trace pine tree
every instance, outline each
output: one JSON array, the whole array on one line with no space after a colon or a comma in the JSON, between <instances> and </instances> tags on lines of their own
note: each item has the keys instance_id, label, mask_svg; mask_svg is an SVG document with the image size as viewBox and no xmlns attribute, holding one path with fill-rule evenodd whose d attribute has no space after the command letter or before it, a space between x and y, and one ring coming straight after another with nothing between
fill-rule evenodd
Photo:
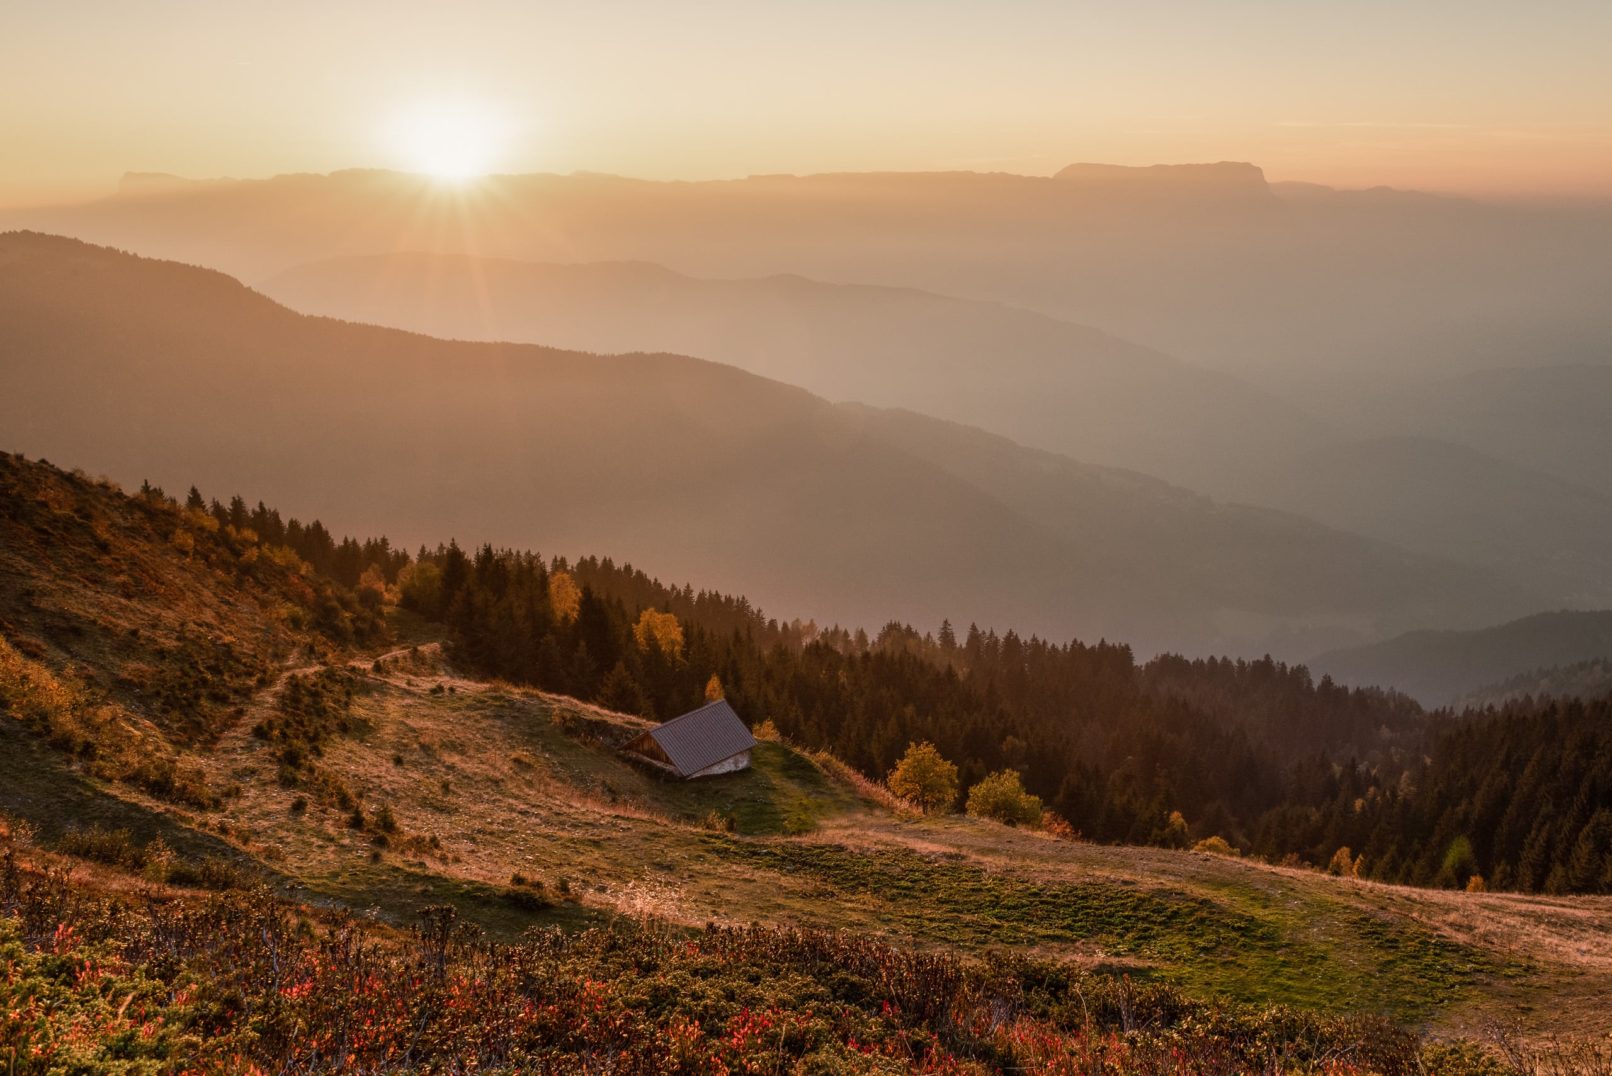
<instances>
[{"instance_id":1,"label":"pine tree","mask_svg":"<svg viewBox=\"0 0 1612 1076\"><path fill-rule=\"evenodd\" d=\"M648 708L643 692L623 661L618 661L605 678L599 690L598 701L604 707L621 712L642 715Z\"/></svg>"}]
</instances>

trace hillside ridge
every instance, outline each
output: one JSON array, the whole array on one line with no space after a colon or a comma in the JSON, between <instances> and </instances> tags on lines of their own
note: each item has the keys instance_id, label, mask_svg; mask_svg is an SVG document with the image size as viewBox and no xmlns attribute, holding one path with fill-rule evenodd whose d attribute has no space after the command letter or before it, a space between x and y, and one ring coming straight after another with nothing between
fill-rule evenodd
<instances>
[{"instance_id":1,"label":"hillside ridge","mask_svg":"<svg viewBox=\"0 0 1612 1076\"><path fill-rule=\"evenodd\" d=\"M841 930L981 955L1003 944L1175 986L1194 997L1354 1010L1368 996L1370 1010L1464 1032L1530 998L1560 1028L1576 1027L1612 964L1612 952L1581 944L1612 911L1607 899L1436 892L1367 883L1220 855L1087 844L968 818L918 816L832 758L766 739L749 771L708 782L670 783L632 767L613 748L645 722L571 698L464 675L442 651L440 629L394 607L374 575L353 594L327 585L312 564L267 549L256 535L148 489L129 497L108 484L4 457L5 588L15 603L0 610L7 717L0 812L35 827L47 852L225 891L261 876L287 898L328 908L374 908L382 921L402 925L424 904L443 903L500 937L537 925L569 930L647 916L682 927L729 922ZM116 647L166 654L174 617L190 620L216 606L219 630L243 639L278 608L283 639L205 724L167 723ZM189 779L165 785L102 766L104 751L85 753L60 733L95 716L141 720ZM142 581L68 567L85 558L115 557ZM384 546L332 542L334 566L349 547L384 557ZM362 620L364 609L385 611L385 623ZM17 539L37 535L42 558Z\"/></svg>"},{"instance_id":2,"label":"hillside ridge","mask_svg":"<svg viewBox=\"0 0 1612 1076\"><path fill-rule=\"evenodd\" d=\"M971 621L1051 634L1123 637L1148 650L1309 652L1425 623L1478 623L1539 607L1529 588L1481 571L1291 519L1105 482L1103 469L1059 460L1052 510L1011 504L1000 483L1049 483L1039 459L1010 442L994 443L988 469L979 445L938 424L914 439L911 416L847 413L804 391L723 365L669 355L595 355L524 345L455 342L298 315L220 275L39 236L0 238L0 306L11 325L11 348L0 356L0 417L17 449L116 471L120 478L237 489L274 503L294 503L351 531L383 532L411 545L455 534L469 542L559 550L602 549L669 574L710 580L772 606L839 623ZM309 427L327 432L317 444L284 433ZM953 579L944 601L931 583Z\"/></svg>"}]
</instances>

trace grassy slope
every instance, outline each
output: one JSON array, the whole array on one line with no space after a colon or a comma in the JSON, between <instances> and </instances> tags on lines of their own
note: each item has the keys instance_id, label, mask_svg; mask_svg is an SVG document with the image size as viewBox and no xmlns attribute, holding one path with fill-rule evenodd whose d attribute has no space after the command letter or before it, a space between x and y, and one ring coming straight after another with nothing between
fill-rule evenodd
<instances>
[{"instance_id":1,"label":"grassy slope","mask_svg":"<svg viewBox=\"0 0 1612 1076\"><path fill-rule=\"evenodd\" d=\"M290 809L298 793L275 783L272 749L238 724L203 761L215 779L243 789L213 820L307 899L336 901L400 920L423 904L447 900L495 933L509 937L536 923L580 924L615 915L652 915L690 924L757 921L852 928L964 949L1022 947L1246 1000L1382 1013L1457 1031L1497 1017L1566 1032L1590 1029L1596 994L1612 985L1612 902L1418 892L1203 855L1059 842L961 818L917 819L892 814L788 747L763 743L750 772L691 785L667 783L561 727L567 717L626 732L636 721L552 696L459 680L432 666L429 648L423 662L370 675L370 689L356 700L357 734L328 744L323 764L360 794L370 811L388 805L401 829L376 862L369 833L353 830L341 809L313 802L302 815ZM505 897L516 872L541 880L552 898L564 882L572 897L536 911L515 906ZM710 828L712 812L734 819L736 833ZM271 688L253 706L273 705Z\"/></svg>"},{"instance_id":2,"label":"grassy slope","mask_svg":"<svg viewBox=\"0 0 1612 1076\"><path fill-rule=\"evenodd\" d=\"M48 842L79 823L131 829L141 842L158 836L182 855L256 861L289 896L365 909L400 922L422 905L447 901L506 938L535 923L584 924L615 916L655 916L683 923L764 921L853 928L972 951L1013 946L1172 981L1192 991L1326 1008L1376 1011L1454 1031L1494 1018L1523 1021L1536 1030L1592 1032L1612 982L1612 901L1428 892L1386 887L1202 855L1060 842L962 818L918 819L894 814L820 762L778 744L761 744L751 771L693 784L668 783L629 764L607 746L641 723L558 697L454 678L419 623L399 623L401 641L425 643L374 663L372 655L347 655L365 683L353 702L353 734L328 740L317 766L358 794L370 816L385 805L399 825L378 850L375 829L352 829L345 809L278 782L275 748L250 732L275 707L285 673L235 705L217 707L204 741L185 748L212 788L229 790L217 811L164 803L130 785L94 781L9 718L0 729L0 810L31 819ZM166 653L163 626L213 590L221 630L264 624L265 647L287 669L310 661L294 634L264 620L227 573L182 557L138 530L141 508L69 483L76 502L52 508L53 547L5 560L9 638L26 635L47 664L64 669L155 640ZM109 588L56 574L63 558L104 554L87 533L112 533L161 590ZM511 883L515 873L542 881L541 901ZM142 713L139 695L127 694L129 713Z\"/></svg>"}]
</instances>

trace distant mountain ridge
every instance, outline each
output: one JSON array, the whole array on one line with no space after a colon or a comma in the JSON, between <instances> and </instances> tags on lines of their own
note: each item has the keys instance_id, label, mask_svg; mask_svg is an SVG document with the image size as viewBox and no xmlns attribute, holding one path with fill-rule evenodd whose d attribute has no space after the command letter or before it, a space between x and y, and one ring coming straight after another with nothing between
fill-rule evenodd
<instances>
[{"instance_id":1,"label":"distant mountain ridge","mask_svg":"<svg viewBox=\"0 0 1612 1076\"><path fill-rule=\"evenodd\" d=\"M1612 695L1612 659L1599 658L1523 673L1466 694L1455 702L1457 708L1499 707L1527 698L1573 698L1590 700Z\"/></svg>"},{"instance_id":2,"label":"distant mountain ridge","mask_svg":"<svg viewBox=\"0 0 1612 1076\"><path fill-rule=\"evenodd\" d=\"M1056 180L1084 183L1123 185L1197 193L1235 194L1271 196L1270 187L1261 168L1248 162L1221 161L1213 163L1165 164L1135 167L1083 162L1071 164L1053 174Z\"/></svg>"},{"instance_id":3,"label":"distant mountain ridge","mask_svg":"<svg viewBox=\"0 0 1612 1076\"><path fill-rule=\"evenodd\" d=\"M775 174L728 180L664 182L592 174L491 176L465 188L446 187L423 177L367 169L225 182L163 194L7 213L0 226L30 227L221 269L251 280L333 257L416 250L540 261L649 261L697 276L750 277L792 272L828 282L891 285L1009 303L1105 330L1221 370L1259 377L1292 371L1295 358L1324 371L1457 371L1514 361L1520 347L1538 361L1568 361L1612 336L1612 316L1595 281L1612 276L1612 212L1603 208L1494 205L1406 192L1291 192L1256 183L1252 164L1125 170L1078 165L1064 178L976 172Z\"/></svg>"},{"instance_id":4,"label":"distant mountain ridge","mask_svg":"<svg viewBox=\"0 0 1612 1076\"><path fill-rule=\"evenodd\" d=\"M1029 444L1091 462L1143 471L1195 488L1216 488L1213 480L1321 442L1324 432L1315 420L1248 384L1094 329L1005 305L900 288L826 283L791 274L745 279L702 279L643 262L562 264L407 252L336 259L298 267L260 282L264 293L302 312L408 329L446 338L525 342L600 352L669 351L720 361L836 399L906 409L997 431Z\"/></svg>"},{"instance_id":5,"label":"distant mountain ridge","mask_svg":"<svg viewBox=\"0 0 1612 1076\"><path fill-rule=\"evenodd\" d=\"M1484 629L1460 631L1415 631L1378 643L1326 653L1314 658L1310 666L1348 684L1370 684L1394 687L1431 706L1448 705L1543 670L1612 658L1612 610L1540 613Z\"/></svg>"},{"instance_id":6,"label":"distant mountain ridge","mask_svg":"<svg viewBox=\"0 0 1612 1076\"><path fill-rule=\"evenodd\" d=\"M1003 304L945 296L914 289L826 283L794 274L729 280L694 277L648 263L552 263L407 252L340 258L298 267L262 282L263 291L297 310L462 339L519 341L601 352L671 351L720 361L836 399L908 410L990 430L1026 445L1098 464L1142 471L1223 500L1273 507L1423 553L1489 567L1526 581L1554 604L1592 607L1612 601L1612 498L1461 445L1419 435L1362 439L1246 382L1084 326Z\"/></svg>"},{"instance_id":7,"label":"distant mountain ridge","mask_svg":"<svg viewBox=\"0 0 1612 1076\"><path fill-rule=\"evenodd\" d=\"M1125 638L1149 650L1309 653L1331 642L1374 637L1421 623L1483 623L1538 607L1539 596L1486 573L1364 540L1291 516L1221 505L1136 474L1104 470L917 415L834 406L804 391L709 362L669 355L602 356L524 345L464 343L298 315L221 274L31 233L0 236L0 316L8 327L0 357L0 426L15 449L124 478L239 490L348 529L413 542L449 536L554 552L605 550L665 575L699 578L826 621L1013 624L1045 635Z\"/></svg>"}]
</instances>

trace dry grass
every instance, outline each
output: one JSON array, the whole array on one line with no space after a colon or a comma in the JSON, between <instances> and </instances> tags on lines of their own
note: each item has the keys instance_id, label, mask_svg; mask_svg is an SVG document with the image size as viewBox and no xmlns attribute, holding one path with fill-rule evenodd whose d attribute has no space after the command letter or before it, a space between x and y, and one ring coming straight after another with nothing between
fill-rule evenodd
<instances>
[{"instance_id":1,"label":"dry grass","mask_svg":"<svg viewBox=\"0 0 1612 1076\"><path fill-rule=\"evenodd\" d=\"M1021 896L1035 886L1100 886L1122 899L1140 893L1261 918L1298 945L1350 962L1354 917L1422 930L1530 968L1520 979L1490 982L1458 1003L1439 1002L1436 1026L1475 1034L1496 1021L1519 1025L1531 1043L1551 1029L1583 1039L1612 988L1612 901L1431 892L1348 881L1221 857L1050 840L1038 834L957 818L925 818L836 759L764 745L790 765L702 786L670 785L621 761L600 742L644 728L647 722L553 695L460 677L417 624L410 644L373 656L335 658L369 686L353 703L353 734L326 742L316 768L358 797L366 822L355 829L349 812L278 782L272 746L250 736L251 727L273 708L288 676L321 667L305 659L286 665L197 758L211 787L239 789L215 812L184 809L126 789L117 793L192 829L227 833L229 842L321 895L360 907L409 908L427 899L475 897L487 923L515 934L527 923L599 915L647 916L690 925L740 921L908 931L923 944L957 944L946 912L894 908L887 893L848 888L836 879L772 866L751 851L782 844L701 828L706 813L747 809L734 790L776 781L779 796L819 798L798 842L850 862L894 849L917 854L939 875L961 866ZM1147 973L1173 974L1178 964L1087 937L1042 932L1030 948ZM554 909L528 912L496 900L516 874L541 882L550 899L565 881L570 897ZM383 807L396 822L391 832L375 824ZM138 647L123 660L143 661Z\"/></svg>"},{"instance_id":2,"label":"dry grass","mask_svg":"<svg viewBox=\"0 0 1612 1076\"><path fill-rule=\"evenodd\" d=\"M921 816L922 812L910 802L896 795L883 783L870 779L835 756L826 752L811 751L809 757L835 780L852 791L864 801L896 816L913 818Z\"/></svg>"}]
</instances>

